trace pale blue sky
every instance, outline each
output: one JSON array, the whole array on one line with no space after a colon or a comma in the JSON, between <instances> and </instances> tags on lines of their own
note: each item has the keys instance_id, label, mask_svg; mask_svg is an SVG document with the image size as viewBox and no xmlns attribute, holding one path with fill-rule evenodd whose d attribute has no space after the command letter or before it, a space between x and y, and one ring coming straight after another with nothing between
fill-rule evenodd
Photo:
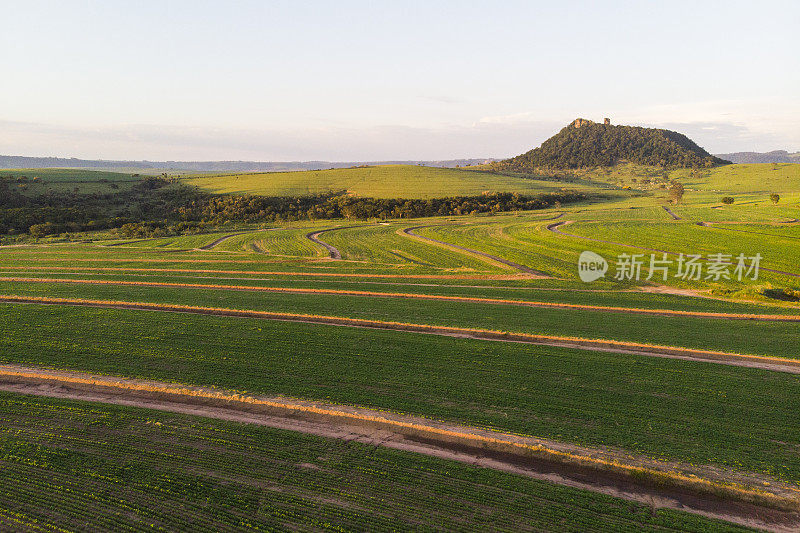
<instances>
[{"instance_id":1,"label":"pale blue sky","mask_svg":"<svg viewBox=\"0 0 800 533\"><path fill-rule=\"evenodd\" d=\"M49 155L95 158L153 159L362 160L509 156L532 148L577 116L620 123L664 126L684 131L712 152L800 148L800 1L587 2L351 1L97 1L24 2L0 0L3 16L0 49L0 154Z\"/></svg>"}]
</instances>

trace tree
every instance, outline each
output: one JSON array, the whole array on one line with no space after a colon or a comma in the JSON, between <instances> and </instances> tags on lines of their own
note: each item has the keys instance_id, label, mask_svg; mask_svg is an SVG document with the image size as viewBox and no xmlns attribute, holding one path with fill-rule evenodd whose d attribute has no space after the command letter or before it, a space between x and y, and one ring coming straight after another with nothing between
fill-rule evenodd
<instances>
[{"instance_id":1,"label":"tree","mask_svg":"<svg viewBox=\"0 0 800 533\"><path fill-rule=\"evenodd\" d=\"M668 192L668 197L671 202L676 204L680 203L683 197L685 190L683 185L675 180L672 184Z\"/></svg>"},{"instance_id":2,"label":"tree","mask_svg":"<svg viewBox=\"0 0 800 533\"><path fill-rule=\"evenodd\" d=\"M770 196L770 199L774 205L777 205L779 203L780 199L780 195L776 193L772 193Z\"/></svg>"},{"instance_id":3,"label":"tree","mask_svg":"<svg viewBox=\"0 0 800 533\"><path fill-rule=\"evenodd\" d=\"M730 205L734 203L734 199L735 198L728 196L721 198L722 203L726 205Z\"/></svg>"},{"instance_id":4,"label":"tree","mask_svg":"<svg viewBox=\"0 0 800 533\"><path fill-rule=\"evenodd\" d=\"M57 225L51 222L47 222L42 224L36 224L29 227L29 232L33 237L38 238L43 237L47 235L58 233L59 229Z\"/></svg>"}]
</instances>

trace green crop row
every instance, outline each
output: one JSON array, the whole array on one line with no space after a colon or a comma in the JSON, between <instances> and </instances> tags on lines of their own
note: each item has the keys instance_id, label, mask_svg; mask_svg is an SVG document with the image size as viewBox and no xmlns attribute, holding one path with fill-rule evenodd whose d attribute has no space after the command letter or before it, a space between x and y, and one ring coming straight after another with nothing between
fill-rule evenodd
<instances>
[{"instance_id":1,"label":"green crop row","mask_svg":"<svg viewBox=\"0 0 800 533\"><path fill-rule=\"evenodd\" d=\"M27 296L45 296L192 305L306 314L312 314L496 330L503 331L625 341L793 358L800 357L800 343L796 322L762 322L677 316L669 317L627 313L613 313L580 309L542 308L479 303L319 294L296 294L159 287L0 282L0 293Z\"/></svg>"},{"instance_id":2,"label":"green crop row","mask_svg":"<svg viewBox=\"0 0 800 533\"><path fill-rule=\"evenodd\" d=\"M795 452L800 444L800 376L754 369L685 361L398 332L232 318L139 311L4 304L0 306L0 360L157 379L380 408L589 445L614 446L652 456L761 472L800 482L800 456Z\"/></svg>"},{"instance_id":3,"label":"green crop row","mask_svg":"<svg viewBox=\"0 0 800 533\"><path fill-rule=\"evenodd\" d=\"M2 285L2 278L48 279L92 281L112 284L117 281L143 284L152 283L167 283L186 284L186 290L193 290L190 285L204 284L243 288L273 288L345 291L364 291L475 298L505 299L568 304L707 312L758 314L777 314L800 315L800 307L784 304L748 303L706 298L698 298L686 295L639 291L634 289L614 289L612 284L588 286L580 282L565 280L544 279L517 281L443 279L403 279L358 277L354 278L324 277L299 277L276 275L217 274L198 272L173 273L151 272L100 272L78 268L66 270L4 270L0 265L0 287L12 294L18 282Z\"/></svg>"},{"instance_id":4,"label":"green crop row","mask_svg":"<svg viewBox=\"0 0 800 533\"><path fill-rule=\"evenodd\" d=\"M632 531L676 529L701 532L741 530L730 524L665 509L655 510L639 504L505 473L426 456L268 428L146 410L0 393L0 458L4 466L0 474L0 524L4 529L39 528L126 530L177 530L214 531L251 528L395 531L399 529L432 530L490 529L510 531L537 530Z\"/></svg>"}]
</instances>

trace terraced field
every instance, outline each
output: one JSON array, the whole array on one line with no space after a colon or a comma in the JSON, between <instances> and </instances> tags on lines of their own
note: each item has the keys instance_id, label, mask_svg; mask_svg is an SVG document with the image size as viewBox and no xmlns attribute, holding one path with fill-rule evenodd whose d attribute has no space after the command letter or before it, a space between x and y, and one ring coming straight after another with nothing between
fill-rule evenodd
<instances>
[{"instance_id":1,"label":"terraced field","mask_svg":"<svg viewBox=\"0 0 800 533\"><path fill-rule=\"evenodd\" d=\"M799 304L800 210L790 195L776 207L756 191L748 202L719 208L709 195L685 203L666 207L656 196L514 214L383 221L327 221L232 227L210 233L146 240L112 241L101 235L82 243L0 247L0 358L1 474L10 488L0 496L0 521L7 529L95 527L234 529L244 527L390 529L418 524L420 516L436 516L443 528L535 530L557 523L565 530L616 529L732 530L735 525L789 531L800 525L800 424ZM614 261L621 252L650 254L652 250L692 254L762 254L758 280L653 278L614 280ZM376 414L369 421L417 431L421 420L459 430L437 430L436 437L377 438L374 426L351 444L338 438L353 430L341 421L364 409ZM291 416L274 412L237 411L236 405L256 405L262 396L273 402L309 402L334 434L320 435ZM589 249L610 261L607 276L587 284L578 279L578 256ZM130 392L119 384L131 380L157 380L193 393L178 402L167 402L152 384ZM496 434L490 456L444 438ZM44 372L80 371L119 381L112 395L99 378L35 377ZM34 496L58 486L58 512L47 511ZM195 387L213 387L205 403L191 400ZM108 522L89 522L79 509L93 509ZM522 447L512 439L546 443Z\"/></svg>"}]
</instances>

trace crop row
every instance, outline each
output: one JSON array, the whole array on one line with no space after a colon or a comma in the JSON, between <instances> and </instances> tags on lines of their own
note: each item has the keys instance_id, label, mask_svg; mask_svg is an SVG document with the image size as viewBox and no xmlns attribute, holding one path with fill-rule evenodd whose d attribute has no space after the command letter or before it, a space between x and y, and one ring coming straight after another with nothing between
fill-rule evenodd
<instances>
[{"instance_id":1,"label":"crop row","mask_svg":"<svg viewBox=\"0 0 800 533\"><path fill-rule=\"evenodd\" d=\"M588 445L612 445L656 457L670 457L688 462L718 464L800 481L800 462L794 450L800 441L800 426L795 413L800 407L800 378L795 375L710 364L406 333L209 316L172 315L165 321L163 314L139 311L28 306L0 306L0 324L5 332L0 342L2 361L101 372L311 399L398 411ZM136 349L131 349L130 339L136 335Z\"/></svg>"},{"instance_id":2,"label":"crop row","mask_svg":"<svg viewBox=\"0 0 800 533\"><path fill-rule=\"evenodd\" d=\"M572 308L539 308L510 305L488 305L480 302L427 300L424 304L409 298L376 298L348 295L298 294L163 287L0 282L0 294L23 296L77 298L202 306L274 312L319 315L442 326L471 328L520 333L623 341L797 359L800 347L796 323L717 319L688 316L652 316L630 313L614 313Z\"/></svg>"},{"instance_id":3,"label":"crop row","mask_svg":"<svg viewBox=\"0 0 800 533\"><path fill-rule=\"evenodd\" d=\"M413 454L283 431L136 409L19 396L0 393L0 411L5 423L0 430L0 452L7 467L0 471L0 524L5 516L23 516L44 526L56 523L66 528L140 530L156 527L204 531L255 528L348 529L366 530L429 529L473 529L485 527L509 531L550 529L639 531L644 530L733 531L735 526L670 510L652 510L642 505L491 470Z\"/></svg>"}]
</instances>

